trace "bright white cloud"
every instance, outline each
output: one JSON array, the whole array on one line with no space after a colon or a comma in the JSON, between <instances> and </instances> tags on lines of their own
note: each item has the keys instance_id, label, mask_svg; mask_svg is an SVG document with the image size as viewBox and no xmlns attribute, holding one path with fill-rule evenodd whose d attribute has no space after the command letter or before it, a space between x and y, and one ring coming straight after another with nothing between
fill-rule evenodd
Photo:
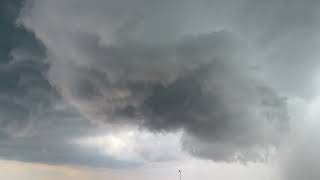
<instances>
[{"instance_id":1,"label":"bright white cloud","mask_svg":"<svg viewBox=\"0 0 320 180\"><path fill-rule=\"evenodd\" d=\"M181 132L177 133L168 133L164 134L162 133L156 134L146 131L140 131L136 129L132 129L130 130L124 130L107 134L103 134L90 137L85 137L74 140L73 142L81 146L93 148L106 154L106 155L114 157L120 160L138 162L142 163L147 162L167 161L180 159L187 156L181 150L180 144Z\"/></svg>"}]
</instances>

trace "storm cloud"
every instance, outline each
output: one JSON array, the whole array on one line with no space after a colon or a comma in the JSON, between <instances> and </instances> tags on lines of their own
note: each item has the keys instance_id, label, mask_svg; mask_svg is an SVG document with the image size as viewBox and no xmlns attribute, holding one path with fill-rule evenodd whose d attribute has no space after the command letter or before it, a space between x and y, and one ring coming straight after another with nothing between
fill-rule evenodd
<instances>
[{"instance_id":1,"label":"storm cloud","mask_svg":"<svg viewBox=\"0 0 320 180\"><path fill-rule=\"evenodd\" d=\"M42 73L46 68L44 62L40 60L45 57L44 48L40 41L37 41L33 33L29 32L24 27L17 27L15 21L18 16L23 5L21 1L3 1L1 4L1 24L0 28L3 35L2 43L0 52L1 56L0 65L0 79L1 83L0 88L0 111L2 116L0 118L0 134L4 136L25 136L30 133L31 128L31 124L47 112L52 107L54 103L53 99L57 97L57 93L52 88Z\"/></svg>"},{"instance_id":2,"label":"storm cloud","mask_svg":"<svg viewBox=\"0 0 320 180\"><path fill-rule=\"evenodd\" d=\"M261 150L276 145L281 137L289 128L285 98L279 95L259 77L259 72L254 68L257 62L251 55L250 43L230 27L219 23L219 19L214 19L216 23L205 31L200 32L190 26L191 21L196 19L188 13L189 7L193 12L203 8L206 2L198 3L174 1L160 3L139 1L129 1L132 6L128 6L128 1L116 1L77 2L77 8L89 7L85 12L73 10L73 1L54 1L30 1L25 8L25 13L20 20L24 26L33 31L44 44L48 51L47 61L49 65L47 76L48 80L67 101L79 110L82 115L93 121L122 125L137 125L155 132L169 132L183 130L185 134L182 140L185 149L195 155L219 161L242 160L255 160L260 159ZM42 13L50 14L51 21L45 19ZM230 7L225 2L218 2L225 8ZM97 10L98 6L106 8L102 11ZM224 20L232 22L227 15ZM87 21L81 21L81 17L88 18ZM51 8L44 11L46 6Z\"/></svg>"},{"instance_id":3,"label":"storm cloud","mask_svg":"<svg viewBox=\"0 0 320 180\"><path fill-rule=\"evenodd\" d=\"M311 0L302 1L273 0L264 2L255 0L216 0L212 1L170 0L159 1L155 0L67 0L28 0L14 5L6 4L6 16L0 16L4 31L8 34L1 52L0 79L0 157L7 159L54 164L72 164L99 167L127 167L141 163L177 159L180 148L194 157L223 162L245 161L269 161L270 155L276 151L281 163L280 171L284 179L319 179L315 169L318 165L317 117L319 81L319 2ZM142 130L141 135L146 131L151 139L124 133L124 137L116 133L120 129L126 131L132 128ZM112 151L113 139L122 143L118 154ZM181 133L180 142L172 140L171 133ZM155 138L165 136L159 142Z\"/></svg>"}]
</instances>

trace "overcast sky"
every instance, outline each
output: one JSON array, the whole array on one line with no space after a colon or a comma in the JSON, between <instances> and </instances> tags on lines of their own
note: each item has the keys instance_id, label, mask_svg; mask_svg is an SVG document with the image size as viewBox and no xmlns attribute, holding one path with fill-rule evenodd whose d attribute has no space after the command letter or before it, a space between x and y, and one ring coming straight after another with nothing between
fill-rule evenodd
<instances>
[{"instance_id":1,"label":"overcast sky","mask_svg":"<svg viewBox=\"0 0 320 180\"><path fill-rule=\"evenodd\" d=\"M27 179L63 180L67 179L162 180L178 178L178 169L183 171L183 179L268 180L318 180L320 176L319 134L320 102L320 20L320 2L313 0L271 0L267 1L249 0L89 0L1 0L0 8L0 179L22 180Z\"/></svg>"}]
</instances>

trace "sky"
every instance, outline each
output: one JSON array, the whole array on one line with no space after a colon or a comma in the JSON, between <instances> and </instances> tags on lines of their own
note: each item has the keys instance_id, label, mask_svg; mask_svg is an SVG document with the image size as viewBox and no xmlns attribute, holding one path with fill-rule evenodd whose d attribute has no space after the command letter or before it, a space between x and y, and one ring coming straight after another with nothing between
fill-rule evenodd
<instances>
[{"instance_id":1,"label":"sky","mask_svg":"<svg viewBox=\"0 0 320 180\"><path fill-rule=\"evenodd\" d=\"M183 179L268 180L318 180L320 176L319 134L320 82L320 32L320 2L313 0L271 0L267 1L251 0L162 0L1 0L0 8L0 179L24 180L28 179L65 180L70 179L151 180L179 179L179 169Z\"/></svg>"}]
</instances>

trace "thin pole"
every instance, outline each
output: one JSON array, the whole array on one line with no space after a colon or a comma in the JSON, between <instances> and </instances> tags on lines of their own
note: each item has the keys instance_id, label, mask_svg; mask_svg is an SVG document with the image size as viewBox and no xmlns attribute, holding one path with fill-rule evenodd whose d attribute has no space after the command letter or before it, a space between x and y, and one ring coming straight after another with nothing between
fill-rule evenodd
<instances>
[{"instance_id":1,"label":"thin pole","mask_svg":"<svg viewBox=\"0 0 320 180\"><path fill-rule=\"evenodd\" d=\"M179 180L181 180L181 170L179 170L179 178L180 176Z\"/></svg>"}]
</instances>

